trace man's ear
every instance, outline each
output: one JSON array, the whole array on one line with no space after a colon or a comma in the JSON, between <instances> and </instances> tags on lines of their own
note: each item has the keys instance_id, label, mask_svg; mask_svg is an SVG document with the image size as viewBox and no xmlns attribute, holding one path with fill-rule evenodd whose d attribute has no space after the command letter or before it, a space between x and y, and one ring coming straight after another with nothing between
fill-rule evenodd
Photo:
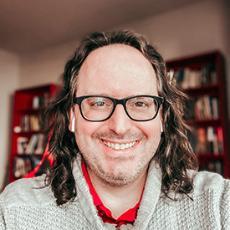
<instances>
[{"instance_id":1,"label":"man's ear","mask_svg":"<svg viewBox=\"0 0 230 230\"><path fill-rule=\"evenodd\" d=\"M70 132L75 132L75 115L73 109L73 108L70 109L69 118L70 118L69 121L69 128Z\"/></svg>"}]
</instances>

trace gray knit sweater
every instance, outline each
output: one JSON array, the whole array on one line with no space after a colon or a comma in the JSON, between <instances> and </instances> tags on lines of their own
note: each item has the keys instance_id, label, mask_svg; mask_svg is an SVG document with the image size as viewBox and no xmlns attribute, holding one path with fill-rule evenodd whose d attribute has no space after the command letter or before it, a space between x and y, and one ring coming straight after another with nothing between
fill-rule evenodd
<instances>
[{"instance_id":1,"label":"gray knit sweater","mask_svg":"<svg viewBox=\"0 0 230 230\"><path fill-rule=\"evenodd\" d=\"M178 197L178 201L172 201L161 196L161 172L154 162L152 162L149 169L146 185L136 221L133 225L122 225L120 229L134 229L139 230L152 229L156 230L160 229L167 230L186 230L190 229L195 230L215 230L219 229L230 230L230 181L223 179L220 175L206 172L200 172L195 175L194 184L194 190L191 196L193 200L184 195ZM81 160L79 156L73 167L73 173L76 179L77 197L73 202L60 207L56 206L54 197L49 187L39 189L38 187L43 185L44 176L31 179L21 179L7 186L0 196L0 229L15 230L70 230L77 229L92 230L115 229L115 226L111 224L104 224L98 215L81 170Z\"/></svg>"}]
</instances>

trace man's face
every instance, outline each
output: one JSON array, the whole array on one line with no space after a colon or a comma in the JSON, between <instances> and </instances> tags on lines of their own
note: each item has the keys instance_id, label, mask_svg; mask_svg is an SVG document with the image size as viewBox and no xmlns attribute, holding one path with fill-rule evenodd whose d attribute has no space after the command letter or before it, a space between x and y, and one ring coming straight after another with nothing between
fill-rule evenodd
<instances>
[{"instance_id":1,"label":"man's face","mask_svg":"<svg viewBox=\"0 0 230 230\"><path fill-rule=\"evenodd\" d=\"M127 115L122 105L118 104L113 114L108 120L101 122L93 122L87 121L81 116L78 104L74 108L74 114L76 119L75 131L76 141L80 151L85 159L90 175L108 184L115 186L121 186L133 182L145 174L149 163L155 153L159 143L161 134L160 127L161 123L160 112L154 120L142 122L133 121ZM110 45L105 47L99 48L92 52L87 58L80 69L78 79L77 96L96 95L110 96L118 99L138 95L158 95L156 77L155 73L149 61L136 49L127 45Z\"/></svg>"}]
</instances>

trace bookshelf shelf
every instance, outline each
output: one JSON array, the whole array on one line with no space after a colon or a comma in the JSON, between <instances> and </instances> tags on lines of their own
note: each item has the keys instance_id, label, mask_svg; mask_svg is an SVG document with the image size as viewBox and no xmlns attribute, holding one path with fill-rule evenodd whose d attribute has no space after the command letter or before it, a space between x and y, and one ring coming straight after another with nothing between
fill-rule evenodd
<instances>
[{"instance_id":1,"label":"bookshelf shelf","mask_svg":"<svg viewBox=\"0 0 230 230\"><path fill-rule=\"evenodd\" d=\"M201 170L208 170L223 174L225 178L230 178L230 155L229 142L228 140L230 127L229 126L228 108L226 89L226 85L224 59L223 55L217 51L186 57L175 60L168 61L167 64L168 71L173 71L178 88L182 89L188 96L188 102L186 103L185 118L192 131L189 134L189 138L194 151L197 155L199 160Z\"/></svg>"},{"instance_id":2,"label":"bookshelf shelf","mask_svg":"<svg viewBox=\"0 0 230 230\"><path fill-rule=\"evenodd\" d=\"M17 112L20 113L34 114L39 113L45 109L43 108L36 109L30 108L28 109L17 109Z\"/></svg>"},{"instance_id":3,"label":"bookshelf shelf","mask_svg":"<svg viewBox=\"0 0 230 230\"><path fill-rule=\"evenodd\" d=\"M221 125L221 119L213 119L209 120L191 120L187 121L187 124L191 126L196 126L194 127L198 126L199 127L203 126L203 127L207 126L211 126L216 127Z\"/></svg>"},{"instance_id":4,"label":"bookshelf shelf","mask_svg":"<svg viewBox=\"0 0 230 230\"><path fill-rule=\"evenodd\" d=\"M15 153L15 156L18 157L24 158L27 157L36 157L40 158L44 155L42 154L37 154L31 153L25 154Z\"/></svg>"},{"instance_id":5,"label":"bookshelf shelf","mask_svg":"<svg viewBox=\"0 0 230 230\"><path fill-rule=\"evenodd\" d=\"M51 97L55 95L58 89L58 86L53 84L48 84L35 87L28 88L16 90L14 94L13 110L11 130L11 143L10 158L9 171L9 181L11 182L26 175L35 168L37 164L41 161L46 143L46 141L43 129L41 122L40 117L44 110L44 109L49 102Z\"/></svg>"},{"instance_id":6,"label":"bookshelf shelf","mask_svg":"<svg viewBox=\"0 0 230 230\"><path fill-rule=\"evenodd\" d=\"M203 154L196 153L198 154L198 158L201 160L223 160L224 158L224 154L206 153L201 153Z\"/></svg>"},{"instance_id":7,"label":"bookshelf shelf","mask_svg":"<svg viewBox=\"0 0 230 230\"><path fill-rule=\"evenodd\" d=\"M12 131L16 134L15 135L23 136L21 135L30 135L34 134L43 133L43 130L39 130L37 131L23 131L18 132L16 131Z\"/></svg>"},{"instance_id":8,"label":"bookshelf shelf","mask_svg":"<svg viewBox=\"0 0 230 230\"><path fill-rule=\"evenodd\" d=\"M203 86L195 88L192 88L182 89L184 92L190 96L191 94L191 96L196 95L194 96L201 95L210 94L214 95L218 95L218 92L219 88L218 84L213 84L211 85Z\"/></svg>"}]
</instances>

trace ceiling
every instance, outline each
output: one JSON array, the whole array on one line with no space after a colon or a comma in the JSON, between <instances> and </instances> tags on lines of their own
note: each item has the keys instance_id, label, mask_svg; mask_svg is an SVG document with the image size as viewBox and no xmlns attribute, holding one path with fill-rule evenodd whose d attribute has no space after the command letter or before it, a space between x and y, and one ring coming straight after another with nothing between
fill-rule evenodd
<instances>
[{"instance_id":1,"label":"ceiling","mask_svg":"<svg viewBox=\"0 0 230 230\"><path fill-rule=\"evenodd\" d=\"M16 53L24 53L33 52L47 47L56 45L76 39L80 38L87 33L97 30L106 30L111 28L117 26L152 15L171 10L198 0L38 0L0 0L0 49L4 49Z\"/></svg>"}]
</instances>

